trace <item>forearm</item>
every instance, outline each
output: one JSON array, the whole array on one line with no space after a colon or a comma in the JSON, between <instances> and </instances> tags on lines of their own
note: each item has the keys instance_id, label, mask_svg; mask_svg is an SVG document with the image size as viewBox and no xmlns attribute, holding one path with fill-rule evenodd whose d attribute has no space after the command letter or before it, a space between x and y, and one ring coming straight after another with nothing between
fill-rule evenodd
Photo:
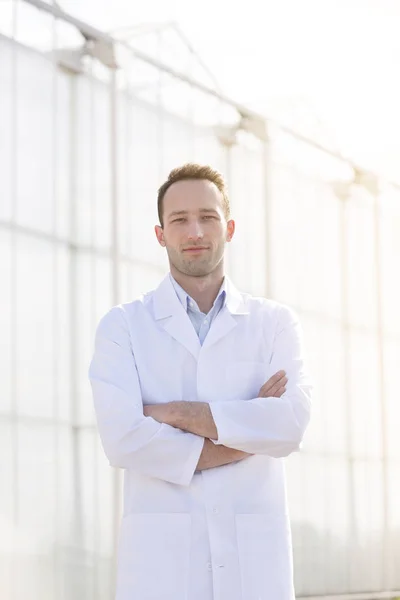
<instances>
[{"instance_id":1,"label":"forearm","mask_svg":"<svg viewBox=\"0 0 400 600\"><path fill-rule=\"evenodd\" d=\"M209 403L200 402L177 401L156 405L149 405L144 407L144 412L145 416L150 416L160 422L168 424L183 431L189 432L202 437L216 440L218 434L210 408Z\"/></svg>"},{"instance_id":2,"label":"forearm","mask_svg":"<svg viewBox=\"0 0 400 600\"><path fill-rule=\"evenodd\" d=\"M233 463L241 460L250 456L248 453L223 446L217 446L208 439L205 439L204 445L195 471L200 471Z\"/></svg>"},{"instance_id":3,"label":"forearm","mask_svg":"<svg viewBox=\"0 0 400 600\"><path fill-rule=\"evenodd\" d=\"M159 421L188 432L205 438L203 448L197 464L196 471L200 471L236 462L252 455L246 452L221 445L215 445L211 440L217 438L217 433L210 409L208 404L199 402L178 401L157 405L148 405L144 407L144 412L145 416L150 416Z\"/></svg>"}]
</instances>

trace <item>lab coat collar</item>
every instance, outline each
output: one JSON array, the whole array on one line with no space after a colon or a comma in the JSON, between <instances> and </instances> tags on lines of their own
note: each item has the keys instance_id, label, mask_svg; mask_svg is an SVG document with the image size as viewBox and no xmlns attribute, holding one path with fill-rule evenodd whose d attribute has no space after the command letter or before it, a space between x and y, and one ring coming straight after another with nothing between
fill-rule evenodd
<instances>
[{"instance_id":1,"label":"lab coat collar","mask_svg":"<svg viewBox=\"0 0 400 600\"><path fill-rule=\"evenodd\" d=\"M162 281L154 293L154 307L156 320L164 319L180 312L179 307L183 308L182 304L178 298L172 283L170 273ZM231 315L241 315L250 314L248 309L241 293L235 287L229 278L225 276L224 284L223 288L226 292L225 305Z\"/></svg>"},{"instance_id":2,"label":"lab coat collar","mask_svg":"<svg viewBox=\"0 0 400 600\"><path fill-rule=\"evenodd\" d=\"M192 324L174 289L169 275L167 275L154 292L154 317L166 331L180 343L185 346L197 361L201 347L200 341ZM249 311L242 296L229 279L225 277L226 300L224 306L215 319L209 331L203 344L203 348L209 347L235 327L237 323L234 315L247 315Z\"/></svg>"}]
</instances>

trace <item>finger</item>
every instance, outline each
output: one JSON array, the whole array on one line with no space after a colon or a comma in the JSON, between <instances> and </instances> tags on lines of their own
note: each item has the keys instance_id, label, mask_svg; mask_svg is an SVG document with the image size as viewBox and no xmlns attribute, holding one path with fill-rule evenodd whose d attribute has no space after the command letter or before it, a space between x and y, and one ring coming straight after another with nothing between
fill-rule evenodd
<instances>
[{"instance_id":1,"label":"finger","mask_svg":"<svg viewBox=\"0 0 400 600\"><path fill-rule=\"evenodd\" d=\"M258 397L264 397L262 398L271 397L281 397L281 396L286 390L286 386L280 386L274 390L266 392L262 390L260 390Z\"/></svg>"},{"instance_id":2,"label":"finger","mask_svg":"<svg viewBox=\"0 0 400 600\"><path fill-rule=\"evenodd\" d=\"M279 379L276 383L272 384L266 383L261 389L262 393L268 395L275 395L275 394L281 387L286 385L288 381L287 377L283 375L283 377Z\"/></svg>"},{"instance_id":3,"label":"finger","mask_svg":"<svg viewBox=\"0 0 400 600\"><path fill-rule=\"evenodd\" d=\"M280 370L271 377L264 385L269 384L269 385L273 385L275 384L283 378L286 374L287 373L283 370Z\"/></svg>"},{"instance_id":4,"label":"finger","mask_svg":"<svg viewBox=\"0 0 400 600\"><path fill-rule=\"evenodd\" d=\"M279 397L280 398L286 391L286 387L281 387L277 392L275 396L275 397Z\"/></svg>"},{"instance_id":5,"label":"finger","mask_svg":"<svg viewBox=\"0 0 400 600\"><path fill-rule=\"evenodd\" d=\"M280 398L282 394L282 390L286 391L286 386L282 385L279 386L273 390L273 392L269 394L271 396L275 398Z\"/></svg>"}]
</instances>

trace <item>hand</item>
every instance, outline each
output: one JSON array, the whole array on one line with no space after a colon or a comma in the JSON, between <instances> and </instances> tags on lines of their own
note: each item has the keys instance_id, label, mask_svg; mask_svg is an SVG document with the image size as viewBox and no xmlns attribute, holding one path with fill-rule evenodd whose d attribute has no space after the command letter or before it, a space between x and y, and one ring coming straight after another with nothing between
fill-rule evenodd
<instances>
[{"instance_id":1,"label":"hand","mask_svg":"<svg viewBox=\"0 0 400 600\"><path fill-rule=\"evenodd\" d=\"M166 403L157 404L149 405L145 405L143 408L143 412L144 416L149 416L160 423L164 423L169 424L170 421L173 415L172 414L173 403Z\"/></svg>"},{"instance_id":2,"label":"hand","mask_svg":"<svg viewBox=\"0 0 400 600\"><path fill-rule=\"evenodd\" d=\"M280 398L286 390L286 385L288 381L285 370L281 370L271 377L261 388L258 397L276 397Z\"/></svg>"}]
</instances>

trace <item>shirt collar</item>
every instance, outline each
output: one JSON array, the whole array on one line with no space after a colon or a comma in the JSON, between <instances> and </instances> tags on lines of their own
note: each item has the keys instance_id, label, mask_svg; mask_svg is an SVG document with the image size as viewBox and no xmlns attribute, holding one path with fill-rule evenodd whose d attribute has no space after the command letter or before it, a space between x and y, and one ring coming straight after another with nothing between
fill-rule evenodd
<instances>
[{"instance_id":1,"label":"shirt collar","mask_svg":"<svg viewBox=\"0 0 400 600\"><path fill-rule=\"evenodd\" d=\"M187 312L191 308L190 303L194 303L194 306L198 308L196 303L187 293L176 281L171 274L169 274L171 282L174 288L180 302ZM226 279L225 277L215 300L212 309L220 302L221 308L225 304L226 298Z\"/></svg>"}]
</instances>

